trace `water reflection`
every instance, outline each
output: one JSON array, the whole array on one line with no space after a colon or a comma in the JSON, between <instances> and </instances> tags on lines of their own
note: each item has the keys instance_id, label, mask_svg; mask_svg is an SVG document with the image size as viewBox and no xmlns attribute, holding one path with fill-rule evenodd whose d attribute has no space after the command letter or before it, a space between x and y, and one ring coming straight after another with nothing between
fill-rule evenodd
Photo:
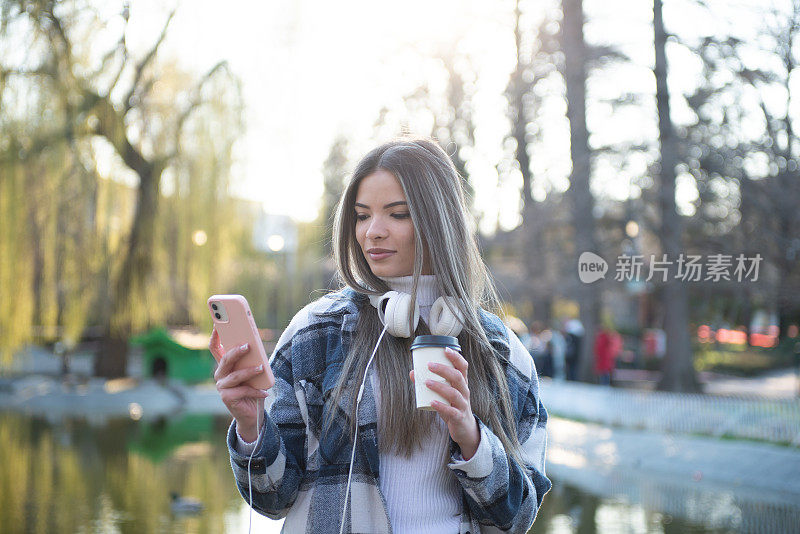
<instances>
[{"instance_id":1,"label":"water reflection","mask_svg":"<svg viewBox=\"0 0 800 534\"><path fill-rule=\"evenodd\" d=\"M693 523L681 518L660 512L647 510L639 505L630 503L618 497L609 496L603 498L584 492L573 486L555 480L553 489L546 498L546 503L540 511L531 533L553 534L642 533L680 534L691 533L704 534L738 532L738 530L726 528L715 528Z\"/></svg>"},{"instance_id":2,"label":"water reflection","mask_svg":"<svg viewBox=\"0 0 800 534\"><path fill-rule=\"evenodd\" d=\"M99 426L80 420L67 420L55 423L18 414L0 413L0 532L21 533L245 533L248 529L248 509L234 485L224 440L228 417L205 415L189 415L167 420L114 420ZM554 464L548 473L555 483L531 532L551 534L630 533L664 533L790 532L793 525L800 524L800 509L794 506L757 504L723 490L704 493L670 485L667 481L647 479L636 473L616 474L602 482L576 479ZM197 498L204 504L203 512L195 516L173 515L170 504L170 493ZM278 532L282 524L253 513L253 532Z\"/></svg>"},{"instance_id":3,"label":"water reflection","mask_svg":"<svg viewBox=\"0 0 800 534\"><path fill-rule=\"evenodd\" d=\"M225 532L228 526L238 525L242 501L233 483L224 442L227 419L203 415L190 415L175 421L113 421L101 427L94 427L79 419L55 424L18 415L0 414L0 522L3 532L47 533L51 532L148 533L178 532L209 533ZM174 516L170 504L170 492L199 498L205 506L204 512L195 517Z\"/></svg>"},{"instance_id":4,"label":"water reflection","mask_svg":"<svg viewBox=\"0 0 800 534\"><path fill-rule=\"evenodd\" d=\"M667 480L656 480L641 473L610 473L602 483L585 476L576 477L562 472L564 479L550 475L555 485L548 495L531 532L537 534L652 533L664 534L703 533L766 533L783 534L796 531L800 521L800 504L790 500L783 502L760 501L757 494L744 499L741 492L735 493L724 488L704 490L679 485Z\"/></svg>"}]
</instances>

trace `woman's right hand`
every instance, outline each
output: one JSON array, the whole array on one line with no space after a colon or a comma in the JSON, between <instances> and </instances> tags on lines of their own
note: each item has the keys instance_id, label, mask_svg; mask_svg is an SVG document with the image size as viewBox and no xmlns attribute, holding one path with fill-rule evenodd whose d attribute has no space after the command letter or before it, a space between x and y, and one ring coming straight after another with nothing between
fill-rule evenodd
<instances>
[{"instance_id":1,"label":"woman's right hand","mask_svg":"<svg viewBox=\"0 0 800 534\"><path fill-rule=\"evenodd\" d=\"M223 350L217 331L213 329L209 345L210 350L219 363L214 374L217 389L224 404L236 421L238 434L246 441L251 442L256 440L258 436L256 428L257 418L263 420L262 416L264 399L268 394L266 390L260 390L244 383L263 372L263 364L255 367L250 367L234 370L235 365L249 350L246 344L229 350L223 354Z\"/></svg>"}]
</instances>

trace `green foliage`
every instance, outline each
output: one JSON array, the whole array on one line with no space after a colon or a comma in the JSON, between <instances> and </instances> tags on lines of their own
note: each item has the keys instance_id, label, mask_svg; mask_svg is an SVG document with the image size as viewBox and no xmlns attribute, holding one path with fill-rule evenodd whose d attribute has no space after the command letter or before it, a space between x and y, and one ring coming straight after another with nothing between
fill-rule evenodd
<instances>
[{"instance_id":1,"label":"green foliage","mask_svg":"<svg viewBox=\"0 0 800 534\"><path fill-rule=\"evenodd\" d=\"M770 370L784 368L791 365L792 361L785 353L774 349L762 349L753 347L724 345L719 348L702 348L695 351L694 360L695 369L699 371L710 371L741 376L756 376Z\"/></svg>"}]
</instances>

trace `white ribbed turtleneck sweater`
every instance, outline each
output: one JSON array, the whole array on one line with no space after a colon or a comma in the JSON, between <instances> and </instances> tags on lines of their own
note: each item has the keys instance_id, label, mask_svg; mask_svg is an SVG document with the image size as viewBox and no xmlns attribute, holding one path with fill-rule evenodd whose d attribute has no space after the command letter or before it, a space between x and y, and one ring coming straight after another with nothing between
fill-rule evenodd
<instances>
[{"instance_id":1,"label":"white ribbed turtleneck sweater","mask_svg":"<svg viewBox=\"0 0 800 534\"><path fill-rule=\"evenodd\" d=\"M455 533L459 531L461 508L461 486L447 464L449 460L449 433L445 423L437 416L429 440L409 457L380 452L379 484L386 501L393 532L397 534L410 533ZM436 284L435 275L421 275L417 290L417 301L421 317L427 322L430 310L439 293ZM399 277L380 277L395 291L411 293L412 276ZM380 383L373 366L370 371L370 377L373 388L378 416L380 421Z\"/></svg>"}]
</instances>

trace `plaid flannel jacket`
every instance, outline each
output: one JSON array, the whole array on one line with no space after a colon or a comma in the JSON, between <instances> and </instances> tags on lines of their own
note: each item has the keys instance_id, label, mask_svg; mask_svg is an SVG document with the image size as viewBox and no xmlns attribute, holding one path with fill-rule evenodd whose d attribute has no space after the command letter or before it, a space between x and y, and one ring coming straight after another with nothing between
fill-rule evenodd
<instances>
[{"instance_id":1,"label":"plaid flannel jacket","mask_svg":"<svg viewBox=\"0 0 800 534\"><path fill-rule=\"evenodd\" d=\"M285 518L283 532L339 533L353 439L343 416L359 383L344 394L330 430L320 442L323 416L329 396L337 381L357 323L359 304L365 297L348 287L314 301L298 312L281 336L270 360L276 383L267 399L264 427L251 464L253 505L257 511L273 519ZM490 341L503 359L525 465L519 465L507 455L498 437L479 418L480 442L476 455L464 462L457 444L450 440L450 468L463 488L460 533L527 532L552 484L545 474L545 458L547 413L539 398L538 379L532 359L519 340L495 315L480 309L481 320ZM371 383L367 380L359 411L357 441L345 531L357 533L388 533L392 530L379 484L379 462L376 406ZM240 494L248 500L248 457L236 451L237 436L234 422L230 427L227 438L233 471Z\"/></svg>"}]
</instances>

